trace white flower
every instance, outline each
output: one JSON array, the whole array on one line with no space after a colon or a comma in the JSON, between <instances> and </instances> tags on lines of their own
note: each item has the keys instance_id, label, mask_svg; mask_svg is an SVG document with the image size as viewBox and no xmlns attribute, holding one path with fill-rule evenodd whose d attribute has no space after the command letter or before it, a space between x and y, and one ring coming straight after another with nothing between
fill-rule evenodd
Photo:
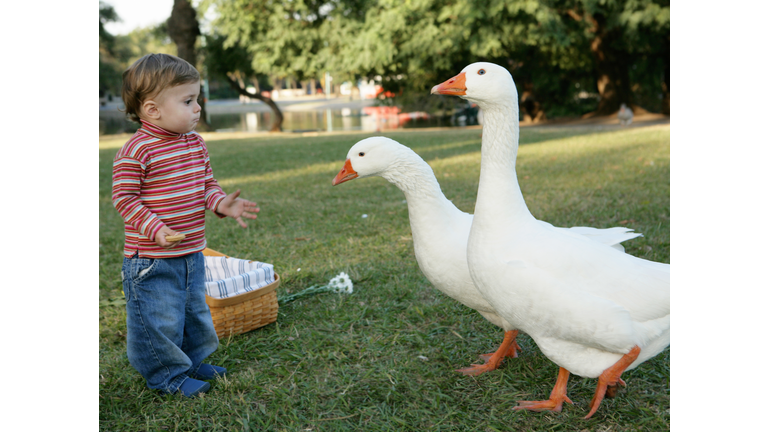
<instances>
[{"instance_id":1,"label":"white flower","mask_svg":"<svg viewBox=\"0 0 768 432\"><path fill-rule=\"evenodd\" d=\"M325 292L331 292L351 294L353 291L353 284L348 274L342 272L331 279L327 285L314 285L296 293L288 294L282 294L278 296L278 304L285 304L294 300L307 296Z\"/></svg>"},{"instance_id":2,"label":"white flower","mask_svg":"<svg viewBox=\"0 0 768 432\"><path fill-rule=\"evenodd\" d=\"M362 218L366 218L369 216L367 214L363 214L362 217Z\"/></svg>"},{"instance_id":3,"label":"white flower","mask_svg":"<svg viewBox=\"0 0 768 432\"><path fill-rule=\"evenodd\" d=\"M353 292L353 285L351 280L349 276L344 271L339 274L331 279L328 285L334 292L341 293L345 293L349 294Z\"/></svg>"}]
</instances>

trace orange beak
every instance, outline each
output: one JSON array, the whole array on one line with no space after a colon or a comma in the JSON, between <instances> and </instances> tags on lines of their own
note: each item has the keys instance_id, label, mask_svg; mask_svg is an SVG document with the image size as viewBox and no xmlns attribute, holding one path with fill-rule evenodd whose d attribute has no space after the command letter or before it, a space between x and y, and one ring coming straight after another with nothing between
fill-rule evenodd
<instances>
[{"instance_id":1,"label":"orange beak","mask_svg":"<svg viewBox=\"0 0 768 432\"><path fill-rule=\"evenodd\" d=\"M466 95L465 73L462 72L454 77L440 84L433 87L430 94L456 95L454 96Z\"/></svg>"},{"instance_id":2,"label":"orange beak","mask_svg":"<svg viewBox=\"0 0 768 432\"><path fill-rule=\"evenodd\" d=\"M347 181L354 179L358 177L358 173L352 168L350 159L347 159L343 167L333 180L332 185L334 186Z\"/></svg>"}]
</instances>

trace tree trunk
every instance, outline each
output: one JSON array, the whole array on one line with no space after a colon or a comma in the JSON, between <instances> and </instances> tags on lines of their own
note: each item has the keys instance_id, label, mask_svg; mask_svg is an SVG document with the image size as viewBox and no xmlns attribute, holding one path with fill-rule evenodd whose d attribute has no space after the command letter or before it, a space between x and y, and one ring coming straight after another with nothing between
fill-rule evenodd
<instances>
[{"instance_id":1,"label":"tree trunk","mask_svg":"<svg viewBox=\"0 0 768 432\"><path fill-rule=\"evenodd\" d=\"M670 67L668 61L665 70L664 79L662 84L663 98L663 102L662 111L664 115L670 116Z\"/></svg>"},{"instance_id":2,"label":"tree trunk","mask_svg":"<svg viewBox=\"0 0 768 432\"><path fill-rule=\"evenodd\" d=\"M622 39L621 29L617 28L606 31L606 17L601 15L595 15L592 20L595 36L591 44L591 50L595 63L595 71L598 91L600 95L600 100L597 108L593 115L608 115L616 113L622 103L634 108L631 87L629 77L629 70L630 58L627 53L612 46L610 42Z\"/></svg>"},{"instance_id":3,"label":"tree trunk","mask_svg":"<svg viewBox=\"0 0 768 432\"><path fill-rule=\"evenodd\" d=\"M251 93L244 89L236 80L229 76L227 76L227 80L231 87L242 95L260 100L269 106L272 110L276 117L272 125L270 132L278 132L282 131L283 116L281 111L274 101L270 98L264 96L259 93Z\"/></svg>"},{"instance_id":4,"label":"tree trunk","mask_svg":"<svg viewBox=\"0 0 768 432\"><path fill-rule=\"evenodd\" d=\"M177 52L178 56L190 63L193 67L197 67L197 62L195 46L197 38L200 34L199 25L198 21L196 17L196 12L188 0L175 0L170 18L167 20L168 32L171 38L177 46ZM206 101L203 95L203 87L201 81L201 94L199 101L201 108L201 113L198 128L206 131L211 130L211 126L207 123Z\"/></svg>"},{"instance_id":5,"label":"tree trunk","mask_svg":"<svg viewBox=\"0 0 768 432\"><path fill-rule=\"evenodd\" d=\"M256 93L261 93L260 86L257 78L252 78L251 80L251 84L252 84L256 91Z\"/></svg>"},{"instance_id":6,"label":"tree trunk","mask_svg":"<svg viewBox=\"0 0 768 432\"><path fill-rule=\"evenodd\" d=\"M537 123L546 120L546 115L540 104L537 100L535 95L533 83L526 79L523 82L523 91L520 100L520 105L523 109L523 122L532 122Z\"/></svg>"},{"instance_id":7,"label":"tree trunk","mask_svg":"<svg viewBox=\"0 0 768 432\"><path fill-rule=\"evenodd\" d=\"M663 101L662 110L663 114L670 116L670 64L669 39L667 36L666 45L667 49L665 51L665 65L664 78L662 82Z\"/></svg>"},{"instance_id":8,"label":"tree trunk","mask_svg":"<svg viewBox=\"0 0 768 432\"><path fill-rule=\"evenodd\" d=\"M592 43L592 51L595 61L595 69L598 89L600 100L595 115L609 115L617 112L623 102L628 106L632 106L632 94L629 80L628 59L626 53L616 51L609 47L605 41L610 39L610 35L596 37Z\"/></svg>"}]
</instances>

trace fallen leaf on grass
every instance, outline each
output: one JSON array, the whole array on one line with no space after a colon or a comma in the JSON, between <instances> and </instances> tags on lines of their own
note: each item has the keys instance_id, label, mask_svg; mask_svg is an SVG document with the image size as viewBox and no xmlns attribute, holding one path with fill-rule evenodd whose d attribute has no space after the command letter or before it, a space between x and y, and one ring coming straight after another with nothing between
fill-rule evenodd
<instances>
[{"instance_id":1,"label":"fallen leaf on grass","mask_svg":"<svg viewBox=\"0 0 768 432\"><path fill-rule=\"evenodd\" d=\"M104 307L113 306L124 306L126 303L125 299L120 297L116 298L107 300L102 300L99 302L100 306Z\"/></svg>"}]
</instances>

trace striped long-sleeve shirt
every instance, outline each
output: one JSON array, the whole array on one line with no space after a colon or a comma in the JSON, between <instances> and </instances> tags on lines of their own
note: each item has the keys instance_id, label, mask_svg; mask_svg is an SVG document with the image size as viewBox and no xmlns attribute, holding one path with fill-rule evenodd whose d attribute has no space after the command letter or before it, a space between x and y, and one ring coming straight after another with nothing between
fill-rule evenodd
<instances>
[{"instance_id":1,"label":"striped long-sleeve shirt","mask_svg":"<svg viewBox=\"0 0 768 432\"><path fill-rule=\"evenodd\" d=\"M138 251L141 258L170 258L201 251L206 247L205 232L205 209L215 210L226 195L213 177L207 149L202 138L195 131L184 134L173 133L142 120L142 126L116 154L113 166L113 204L125 221L125 240L124 257L132 257ZM164 225L178 232L185 234L186 238L174 248L164 249L157 245L154 240L157 233Z\"/></svg>"}]
</instances>

